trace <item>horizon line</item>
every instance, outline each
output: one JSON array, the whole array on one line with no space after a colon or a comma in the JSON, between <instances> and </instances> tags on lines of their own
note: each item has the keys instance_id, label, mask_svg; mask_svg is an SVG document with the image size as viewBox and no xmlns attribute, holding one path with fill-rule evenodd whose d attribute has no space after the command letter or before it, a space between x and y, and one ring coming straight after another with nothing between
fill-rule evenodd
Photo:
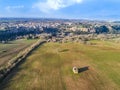
<instances>
[{"instance_id":1,"label":"horizon line","mask_svg":"<svg viewBox=\"0 0 120 90\"><path fill-rule=\"evenodd\" d=\"M9 17L0 16L0 20L2 18L6 18L11 19L9 18L13 19L17 18L15 19L23 19L21 18L28 19L55 19L59 20L57 19L66 20L80 20L93 21L108 21L106 22L110 21L114 22L115 21L120 21L120 20L110 19L102 19L98 18L100 19L94 18L95 19L91 18L93 19L85 18L63 18L49 17L11 17L13 16Z\"/></svg>"}]
</instances>

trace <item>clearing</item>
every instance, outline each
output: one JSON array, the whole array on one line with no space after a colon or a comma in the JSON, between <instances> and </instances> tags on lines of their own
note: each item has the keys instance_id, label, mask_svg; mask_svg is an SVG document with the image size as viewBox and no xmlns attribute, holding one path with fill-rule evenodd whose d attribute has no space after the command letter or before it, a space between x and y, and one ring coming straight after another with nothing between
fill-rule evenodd
<instances>
[{"instance_id":1,"label":"clearing","mask_svg":"<svg viewBox=\"0 0 120 90\"><path fill-rule=\"evenodd\" d=\"M36 51L32 52L30 56L20 65L14 69L11 73L2 83L0 87L0 90L4 89L5 90L120 90L120 48L119 46L120 44L116 44L108 41L90 41L95 44L93 45L85 45L78 43L62 43L64 44L56 43L47 43L39 47ZM80 70L80 74L73 74L72 69L73 66L77 66Z\"/></svg>"}]
</instances>

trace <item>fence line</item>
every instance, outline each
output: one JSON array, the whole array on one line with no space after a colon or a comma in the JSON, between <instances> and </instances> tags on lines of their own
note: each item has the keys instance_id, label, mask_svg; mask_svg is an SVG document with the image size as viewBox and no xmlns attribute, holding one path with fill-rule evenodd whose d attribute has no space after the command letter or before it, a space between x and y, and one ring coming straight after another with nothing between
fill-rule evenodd
<instances>
[{"instance_id":1,"label":"fence line","mask_svg":"<svg viewBox=\"0 0 120 90\"><path fill-rule=\"evenodd\" d=\"M10 60L9 61L9 62L5 64L5 65L0 67L0 81L1 81L11 72L9 71L13 71L11 70L15 67L22 61L35 49L39 46L46 42L47 41L43 41L39 40L37 42L33 44L29 47L22 51L15 57Z\"/></svg>"}]
</instances>

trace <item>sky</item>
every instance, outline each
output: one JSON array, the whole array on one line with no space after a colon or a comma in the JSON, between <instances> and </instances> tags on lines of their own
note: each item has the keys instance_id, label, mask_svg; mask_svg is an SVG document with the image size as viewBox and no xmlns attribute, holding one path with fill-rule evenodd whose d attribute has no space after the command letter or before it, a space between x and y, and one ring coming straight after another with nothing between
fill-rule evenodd
<instances>
[{"instance_id":1,"label":"sky","mask_svg":"<svg viewBox=\"0 0 120 90\"><path fill-rule=\"evenodd\" d=\"M87 19L104 20L120 20L120 0L0 0L0 17L24 17L45 18L54 18L77 19Z\"/></svg>"}]
</instances>

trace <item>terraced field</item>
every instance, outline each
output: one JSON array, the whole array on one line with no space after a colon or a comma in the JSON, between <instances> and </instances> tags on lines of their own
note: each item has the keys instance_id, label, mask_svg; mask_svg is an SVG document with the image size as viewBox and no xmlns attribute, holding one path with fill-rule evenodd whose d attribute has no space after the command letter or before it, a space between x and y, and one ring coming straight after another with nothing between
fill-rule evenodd
<instances>
[{"instance_id":1,"label":"terraced field","mask_svg":"<svg viewBox=\"0 0 120 90\"><path fill-rule=\"evenodd\" d=\"M93 45L85 45L78 43L65 43L61 44L57 43L47 43L41 46L35 51L20 65L14 69L8 77L1 83L0 90L120 90L120 49L119 44L111 43L113 42L103 41L90 41L95 44ZM73 74L72 69L73 66L77 66L79 69L79 74Z\"/></svg>"},{"instance_id":2,"label":"terraced field","mask_svg":"<svg viewBox=\"0 0 120 90\"><path fill-rule=\"evenodd\" d=\"M9 43L5 44L0 44L0 66L5 64L7 62L12 58L16 56L19 52L28 47L32 44L38 40L33 40L19 39L21 40L10 41Z\"/></svg>"}]
</instances>

